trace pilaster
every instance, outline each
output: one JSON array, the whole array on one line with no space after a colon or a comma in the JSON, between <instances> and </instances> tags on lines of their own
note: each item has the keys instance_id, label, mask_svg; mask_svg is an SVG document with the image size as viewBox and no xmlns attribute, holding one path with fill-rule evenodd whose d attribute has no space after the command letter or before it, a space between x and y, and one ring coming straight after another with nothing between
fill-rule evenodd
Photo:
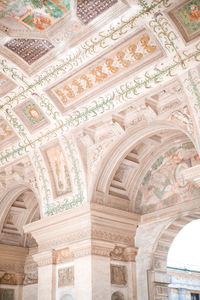
<instances>
[{"instance_id":1,"label":"pilaster","mask_svg":"<svg viewBox=\"0 0 200 300\"><path fill-rule=\"evenodd\" d=\"M34 260L37 262L39 271L38 282L38 300L54 300L57 294L62 295L62 290L59 286L65 284L65 291L72 295L78 300L107 300L111 299L112 293L119 291L126 296L126 299L136 299L136 274L135 257L137 253L134 243L134 239L137 226L140 220L136 214L115 209L96 204L86 204L83 206L36 222L25 226L25 232L30 232L36 240L38 244L38 254L34 255ZM61 278L61 283L59 283L58 272L61 268L60 276L65 273L65 277Z\"/></svg>"}]
</instances>

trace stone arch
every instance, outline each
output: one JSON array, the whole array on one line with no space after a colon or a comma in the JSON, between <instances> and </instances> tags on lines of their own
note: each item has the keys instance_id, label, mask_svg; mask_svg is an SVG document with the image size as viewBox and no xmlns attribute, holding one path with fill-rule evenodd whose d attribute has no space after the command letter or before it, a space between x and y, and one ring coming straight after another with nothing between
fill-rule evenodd
<instances>
[{"instance_id":1,"label":"stone arch","mask_svg":"<svg viewBox=\"0 0 200 300\"><path fill-rule=\"evenodd\" d=\"M99 176L96 181L94 194L92 199L97 202L105 204L114 207L130 211L133 211L133 202L136 196L135 192L139 183L138 180L141 179L144 174L143 166L148 161L150 164L149 155L150 151L161 151L164 144L169 145L169 143L189 141L193 142L186 132L181 128L166 121L160 122L152 122L151 125L141 128L136 132L132 130L129 134L122 138L122 140L116 144L101 164L101 169L99 172ZM123 171L124 166L128 166L128 168L133 169L132 175L121 175L120 172ZM143 155L146 150L146 157ZM150 144L153 147L149 147ZM144 167L148 168L148 165Z\"/></svg>"},{"instance_id":2,"label":"stone arch","mask_svg":"<svg viewBox=\"0 0 200 300\"><path fill-rule=\"evenodd\" d=\"M124 296L121 292L117 291L113 293L111 297L111 300L125 300Z\"/></svg>"},{"instance_id":3,"label":"stone arch","mask_svg":"<svg viewBox=\"0 0 200 300\"><path fill-rule=\"evenodd\" d=\"M40 217L40 209L38 201L34 193L29 185L25 185L21 184L22 185L16 185L5 194L0 203L1 210L0 213L0 242L4 244L8 244L18 246L25 247L28 240L27 236L23 233L23 226L34 221L38 220Z\"/></svg>"},{"instance_id":4,"label":"stone arch","mask_svg":"<svg viewBox=\"0 0 200 300\"><path fill-rule=\"evenodd\" d=\"M200 219L200 208L192 211L188 211L181 214L180 213L174 218L168 221L166 225L159 235L157 239L153 250L152 259L152 266L148 273L148 280L149 300L153 300L160 299L159 297L163 297L163 299L168 299L168 285L170 282L170 277L167 273L167 262L168 252L174 239L181 229L186 225L191 222L195 220ZM197 202L196 204L199 208L200 205Z\"/></svg>"}]
</instances>

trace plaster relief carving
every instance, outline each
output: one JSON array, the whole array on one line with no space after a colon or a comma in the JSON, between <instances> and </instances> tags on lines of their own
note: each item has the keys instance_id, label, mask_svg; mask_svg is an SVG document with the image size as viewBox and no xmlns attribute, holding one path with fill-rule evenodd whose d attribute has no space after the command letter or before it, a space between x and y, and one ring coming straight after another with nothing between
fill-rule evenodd
<instances>
[{"instance_id":1,"label":"plaster relief carving","mask_svg":"<svg viewBox=\"0 0 200 300\"><path fill-rule=\"evenodd\" d=\"M64 248L66 249L63 249L55 251L56 263L57 264L66 263L64 262L72 261L74 257L73 253L71 252L70 252L69 248Z\"/></svg>"},{"instance_id":2,"label":"plaster relief carving","mask_svg":"<svg viewBox=\"0 0 200 300\"><path fill-rule=\"evenodd\" d=\"M113 249L114 250L110 252L110 256L112 260L116 260L121 261L125 260L124 250L125 250L124 248L117 246Z\"/></svg>"},{"instance_id":3,"label":"plaster relief carving","mask_svg":"<svg viewBox=\"0 0 200 300\"><path fill-rule=\"evenodd\" d=\"M182 107L184 108L180 108L180 109L173 112L170 117L171 120L176 122L185 129L191 134L195 133L194 132L193 124L191 116L189 110L187 106Z\"/></svg>"},{"instance_id":4,"label":"plaster relief carving","mask_svg":"<svg viewBox=\"0 0 200 300\"><path fill-rule=\"evenodd\" d=\"M14 300L14 289L8 289L0 288L0 299L3 300Z\"/></svg>"},{"instance_id":5,"label":"plaster relief carving","mask_svg":"<svg viewBox=\"0 0 200 300\"><path fill-rule=\"evenodd\" d=\"M118 265L112 265L110 266L111 276L111 284L121 285L125 285L127 284L128 276L127 272L127 268L126 266Z\"/></svg>"},{"instance_id":6,"label":"plaster relief carving","mask_svg":"<svg viewBox=\"0 0 200 300\"><path fill-rule=\"evenodd\" d=\"M81 148L81 152L84 160L87 165L89 172L95 171L98 164L101 160L106 152L107 152L111 146L112 148L112 144L121 138L125 133L125 132L121 125L115 120L106 120L103 122L99 122L93 125L88 128L83 130L83 133L79 137L79 147Z\"/></svg>"},{"instance_id":7,"label":"plaster relief carving","mask_svg":"<svg viewBox=\"0 0 200 300\"><path fill-rule=\"evenodd\" d=\"M58 286L59 288L69 286L73 286L74 284L74 267L66 267L68 268L63 268L58 270Z\"/></svg>"},{"instance_id":8,"label":"plaster relief carving","mask_svg":"<svg viewBox=\"0 0 200 300\"><path fill-rule=\"evenodd\" d=\"M163 86L158 92L154 93L151 95L146 97L145 101L147 105L151 107L156 113L158 115L163 114L168 112L168 113L180 107L181 103L186 102L186 95L183 91L183 88L179 80L174 80L176 81L171 82L167 85Z\"/></svg>"},{"instance_id":9,"label":"plaster relief carving","mask_svg":"<svg viewBox=\"0 0 200 300\"><path fill-rule=\"evenodd\" d=\"M168 296L168 288L169 287L165 286L159 285L161 286L155 286L156 294L156 296Z\"/></svg>"},{"instance_id":10,"label":"plaster relief carving","mask_svg":"<svg viewBox=\"0 0 200 300\"><path fill-rule=\"evenodd\" d=\"M121 115L124 119L124 123L126 129L127 128L140 124L141 122L148 121L152 121L157 117L155 111L149 106L144 103L140 104L136 105L138 106L134 106L132 105L130 106L124 110L120 111L120 117Z\"/></svg>"},{"instance_id":11,"label":"plaster relief carving","mask_svg":"<svg viewBox=\"0 0 200 300\"><path fill-rule=\"evenodd\" d=\"M23 284L26 285L34 284L38 283L38 272L37 270L33 272L25 275L25 278Z\"/></svg>"},{"instance_id":12,"label":"plaster relief carving","mask_svg":"<svg viewBox=\"0 0 200 300\"><path fill-rule=\"evenodd\" d=\"M3 284L13 285L17 285L17 279L15 275L16 274L5 273L3 277L1 278L0 283Z\"/></svg>"}]
</instances>

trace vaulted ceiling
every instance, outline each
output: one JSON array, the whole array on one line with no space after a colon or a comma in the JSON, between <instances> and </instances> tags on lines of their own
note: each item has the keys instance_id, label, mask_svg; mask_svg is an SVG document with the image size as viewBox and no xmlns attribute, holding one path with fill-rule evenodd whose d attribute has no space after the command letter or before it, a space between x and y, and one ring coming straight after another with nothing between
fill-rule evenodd
<instances>
[{"instance_id":1,"label":"vaulted ceiling","mask_svg":"<svg viewBox=\"0 0 200 300\"><path fill-rule=\"evenodd\" d=\"M15 234L16 241L20 246L26 243L22 234L22 225L43 216L51 215L80 204L86 201L93 201L143 214L172 205L178 201L175 196L180 188L183 192L189 189L181 182L178 187L179 171L199 163L199 137L200 85L199 76L200 45L199 41L200 25L200 6L198 0L108 0L56 0L40 1L32 0L24 2L7 0L0 3L0 208L4 207L6 199L12 198L2 222L1 239L9 244L9 234ZM155 187L158 176L163 176L163 186ZM173 174L169 176L165 171L174 162ZM145 185L147 181L150 185L150 190ZM23 216L22 220L22 210L27 212Z\"/></svg>"}]
</instances>

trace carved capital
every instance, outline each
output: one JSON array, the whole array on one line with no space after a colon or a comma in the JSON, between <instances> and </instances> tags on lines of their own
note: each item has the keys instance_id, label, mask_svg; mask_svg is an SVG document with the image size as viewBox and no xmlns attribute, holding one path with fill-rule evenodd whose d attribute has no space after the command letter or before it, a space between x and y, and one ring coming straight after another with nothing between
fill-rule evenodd
<instances>
[{"instance_id":1,"label":"carved capital","mask_svg":"<svg viewBox=\"0 0 200 300\"><path fill-rule=\"evenodd\" d=\"M49 251L46 251L35 254L33 256L34 261L37 263L38 267L54 264L56 263L56 252L53 250Z\"/></svg>"},{"instance_id":2,"label":"carved capital","mask_svg":"<svg viewBox=\"0 0 200 300\"><path fill-rule=\"evenodd\" d=\"M23 283L24 278L24 274L19 274L7 273L3 273L5 274L1 277L0 282L1 284L16 285L22 285Z\"/></svg>"},{"instance_id":3,"label":"carved capital","mask_svg":"<svg viewBox=\"0 0 200 300\"><path fill-rule=\"evenodd\" d=\"M99 248L103 245L105 249L105 242L109 245L108 247L111 252L115 245L119 245L125 248L130 247L134 247L134 237L138 222L134 214L96 204L85 204L84 206L64 212L61 214L50 217L46 220L41 220L36 223L32 223L24 227L26 232L31 232L33 236L36 240L39 246L39 251L44 253L52 250L49 249L64 249L69 248L70 250L76 248L76 245L80 244L84 245L89 242L92 246L84 250L87 253L91 254L101 252L105 250ZM55 253L57 261L65 259L73 259L73 257L69 258L70 254L66 252ZM105 255L109 255L107 250ZM97 244L98 248L94 248ZM84 254L76 254L81 256Z\"/></svg>"},{"instance_id":4,"label":"carved capital","mask_svg":"<svg viewBox=\"0 0 200 300\"><path fill-rule=\"evenodd\" d=\"M94 245L85 245L85 246L78 248L77 248L73 250L74 254L74 257L77 258L89 255L93 255L104 256L109 257L110 255L111 247L106 246Z\"/></svg>"},{"instance_id":5,"label":"carved capital","mask_svg":"<svg viewBox=\"0 0 200 300\"><path fill-rule=\"evenodd\" d=\"M69 248L65 248L63 249L62 249L55 251L55 260L56 264L65 263L73 260L74 258L74 253L71 252Z\"/></svg>"}]
</instances>

